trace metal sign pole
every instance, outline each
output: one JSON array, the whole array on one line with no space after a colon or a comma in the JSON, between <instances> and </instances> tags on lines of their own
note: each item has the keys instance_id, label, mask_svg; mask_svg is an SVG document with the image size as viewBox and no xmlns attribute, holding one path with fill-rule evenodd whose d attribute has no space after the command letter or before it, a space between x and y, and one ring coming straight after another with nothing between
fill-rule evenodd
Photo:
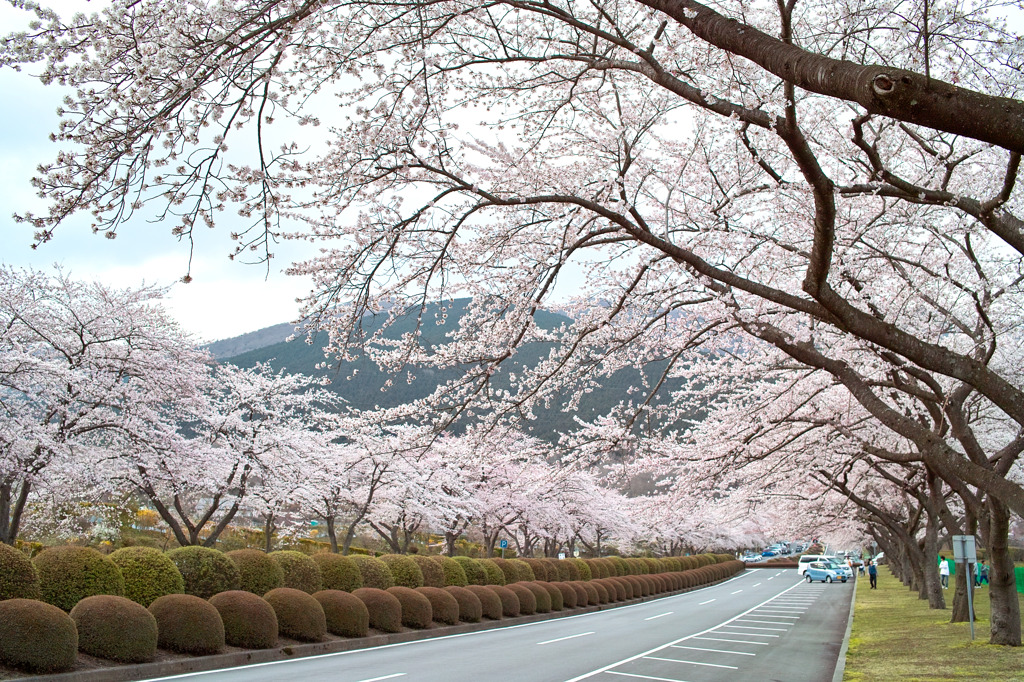
<instances>
[{"instance_id":1,"label":"metal sign pole","mask_svg":"<svg viewBox=\"0 0 1024 682\"><path fill-rule=\"evenodd\" d=\"M962 563L965 567L970 628L971 641L975 639L973 599L973 589L974 585L972 560L976 560L976 549L973 536L957 535L953 536L954 542L959 544L954 544L954 563Z\"/></svg>"}]
</instances>

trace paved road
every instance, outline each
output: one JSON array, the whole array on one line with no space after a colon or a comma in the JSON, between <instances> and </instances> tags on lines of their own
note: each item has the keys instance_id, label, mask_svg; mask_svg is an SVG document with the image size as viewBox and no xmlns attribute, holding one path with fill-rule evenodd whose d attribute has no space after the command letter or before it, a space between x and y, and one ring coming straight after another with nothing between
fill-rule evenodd
<instances>
[{"instance_id":1,"label":"paved road","mask_svg":"<svg viewBox=\"0 0 1024 682\"><path fill-rule=\"evenodd\" d=\"M516 626L355 651L166 678L226 682L288 680L346 682L467 682L485 679L513 682L626 682L631 679L673 682L705 682L715 680L746 680L800 682L831 681L848 619L852 584L810 585L798 580L795 569L757 569L747 571L722 584L679 595L605 611Z\"/></svg>"}]
</instances>

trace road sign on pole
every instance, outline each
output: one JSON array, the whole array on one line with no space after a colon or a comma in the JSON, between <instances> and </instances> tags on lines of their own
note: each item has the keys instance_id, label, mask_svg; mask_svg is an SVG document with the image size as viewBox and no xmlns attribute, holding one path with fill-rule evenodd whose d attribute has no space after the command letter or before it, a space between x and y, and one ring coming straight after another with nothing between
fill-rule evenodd
<instances>
[{"instance_id":1,"label":"road sign on pole","mask_svg":"<svg viewBox=\"0 0 1024 682\"><path fill-rule=\"evenodd\" d=\"M967 587L971 641L975 639L974 626L973 594L974 580L974 566L977 560L975 536L971 535L953 535L952 540L955 564L964 564Z\"/></svg>"}]
</instances>

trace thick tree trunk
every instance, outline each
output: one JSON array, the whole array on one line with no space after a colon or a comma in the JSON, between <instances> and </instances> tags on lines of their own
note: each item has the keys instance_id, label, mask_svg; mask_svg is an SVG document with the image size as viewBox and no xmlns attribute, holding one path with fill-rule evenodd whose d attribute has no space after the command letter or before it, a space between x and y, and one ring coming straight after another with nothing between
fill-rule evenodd
<instances>
[{"instance_id":1,"label":"thick tree trunk","mask_svg":"<svg viewBox=\"0 0 1024 682\"><path fill-rule=\"evenodd\" d=\"M264 547L265 552L269 554L272 550L273 546L273 535L276 530L276 526L274 522L275 518L274 514L267 514L265 518L264 527L264 534L265 538Z\"/></svg>"},{"instance_id":2,"label":"thick tree trunk","mask_svg":"<svg viewBox=\"0 0 1024 682\"><path fill-rule=\"evenodd\" d=\"M988 519L987 546L991 565L989 569L989 596L991 608L990 644L1021 646L1021 620L1016 585L1014 564L1010 556L1008 544L1010 514L1005 505L994 499L990 494L986 503L988 510Z\"/></svg>"},{"instance_id":3,"label":"thick tree trunk","mask_svg":"<svg viewBox=\"0 0 1024 682\"><path fill-rule=\"evenodd\" d=\"M940 578L938 572L938 531L939 519L928 513L926 521L926 530L923 550L924 558L924 597L928 600L930 609L945 609L946 605Z\"/></svg>"},{"instance_id":4,"label":"thick tree trunk","mask_svg":"<svg viewBox=\"0 0 1024 682\"><path fill-rule=\"evenodd\" d=\"M23 481L19 488L9 481L0 486L0 543L13 545L19 532L22 515L26 505L31 486L29 482Z\"/></svg>"},{"instance_id":5,"label":"thick tree trunk","mask_svg":"<svg viewBox=\"0 0 1024 682\"><path fill-rule=\"evenodd\" d=\"M335 518L333 516L325 518L325 522L327 527L327 531L330 543L331 552L336 554L339 552L339 548L337 539L336 522Z\"/></svg>"}]
</instances>

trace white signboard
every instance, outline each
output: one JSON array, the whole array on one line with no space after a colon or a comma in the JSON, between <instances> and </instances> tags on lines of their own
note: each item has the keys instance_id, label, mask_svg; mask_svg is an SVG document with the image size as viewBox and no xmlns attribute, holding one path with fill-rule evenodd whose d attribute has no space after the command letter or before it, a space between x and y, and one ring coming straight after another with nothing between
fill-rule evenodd
<instances>
[{"instance_id":1,"label":"white signboard","mask_svg":"<svg viewBox=\"0 0 1024 682\"><path fill-rule=\"evenodd\" d=\"M971 535L953 535L952 540L955 563L966 563L973 564L977 562L975 536Z\"/></svg>"}]
</instances>

